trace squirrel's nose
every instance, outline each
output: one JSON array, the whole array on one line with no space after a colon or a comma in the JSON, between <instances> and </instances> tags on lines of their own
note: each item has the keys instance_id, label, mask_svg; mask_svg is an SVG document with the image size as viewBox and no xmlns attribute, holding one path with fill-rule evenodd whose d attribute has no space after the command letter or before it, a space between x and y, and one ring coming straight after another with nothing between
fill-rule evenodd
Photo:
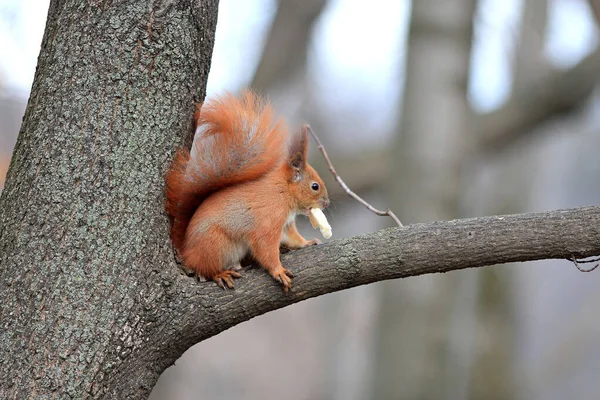
<instances>
[{"instance_id":1,"label":"squirrel's nose","mask_svg":"<svg viewBox=\"0 0 600 400\"><path fill-rule=\"evenodd\" d=\"M327 208L330 204L330 200L327 198L323 199L321 201L323 208Z\"/></svg>"}]
</instances>

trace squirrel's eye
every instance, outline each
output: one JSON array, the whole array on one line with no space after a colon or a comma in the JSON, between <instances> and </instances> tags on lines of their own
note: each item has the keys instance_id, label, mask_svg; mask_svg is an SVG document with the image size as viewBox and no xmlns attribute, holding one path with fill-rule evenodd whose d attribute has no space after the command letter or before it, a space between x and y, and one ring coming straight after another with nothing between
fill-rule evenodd
<instances>
[{"instance_id":1,"label":"squirrel's eye","mask_svg":"<svg viewBox=\"0 0 600 400\"><path fill-rule=\"evenodd\" d=\"M311 187L314 191L318 191L319 189L319 184L315 182L313 182L311 186Z\"/></svg>"}]
</instances>

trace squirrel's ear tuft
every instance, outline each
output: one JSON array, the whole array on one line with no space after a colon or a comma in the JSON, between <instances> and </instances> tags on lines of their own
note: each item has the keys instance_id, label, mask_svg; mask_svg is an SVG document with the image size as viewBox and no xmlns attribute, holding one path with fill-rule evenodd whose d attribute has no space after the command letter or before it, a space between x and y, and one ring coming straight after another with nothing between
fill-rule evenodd
<instances>
[{"instance_id":1,"label":"squirrel's ear tuft","mask_svg":"<svg viewBox=\"0 0 600 400\"><path fill-rule=\"evenodd\" d=\"M301 170L305 168L307 162L308 148L308 131L304 125L300 132L295 133L291 139L289 150L290 157L289 160L290 166L296 170Z\"/></svg>"},{"instance_id":2,"label":"squirrel's ear tuft","mask_svg":"<svg viewBox=\"0 0 600 400\"><path fill-rule=\"evenodd\" d=\"M289 161L289 163L292 168L296 170L301 170L303 169L305 165L305 161L302 154L300 153L294 153L291 157Z\"/></svg>"}]
</instances>

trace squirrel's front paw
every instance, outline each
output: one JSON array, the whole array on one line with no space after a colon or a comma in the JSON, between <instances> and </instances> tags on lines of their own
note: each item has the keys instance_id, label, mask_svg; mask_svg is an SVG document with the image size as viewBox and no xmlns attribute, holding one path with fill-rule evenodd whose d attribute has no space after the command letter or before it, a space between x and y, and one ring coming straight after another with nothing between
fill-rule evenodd
<instances>
[{"instance_id":1,"label":"squirrel's front paw","mask_svg":"<svg viewBox=\"0 0 600 400\"><path fill-rule=\"evenodd\" d=\"M314 238L310 240L309 240L307 244L307 246L323 244L322 243L318 238Z\"/></svg>"},{"instance_id":2,"label":"squirrel's front paw","mask_svg":"<svg viewBox=\"0 0 600 400\"><path fill-rule=\"evenodd\" d=\"M285 268L281 267L278 268L272 271L270 271L271 276L276 280L282 284L284 292L288 292L291 286L291 279L294 276L292 272Z\"/></svg>"}]
</instances>

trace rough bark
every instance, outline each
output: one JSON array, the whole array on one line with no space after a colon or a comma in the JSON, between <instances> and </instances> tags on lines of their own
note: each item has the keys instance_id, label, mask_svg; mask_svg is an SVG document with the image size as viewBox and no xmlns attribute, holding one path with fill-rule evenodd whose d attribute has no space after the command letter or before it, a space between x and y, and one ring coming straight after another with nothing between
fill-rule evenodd
<instances>
[{"instance_id":1,"label":"rough bark","mask_svg":"<svg viewBox=\"0 0 600 400\"><path fill-rule=\"evenodd\" d=\"M50 7L33 86L0 203L0 398L98 397L113 392L112 398L145 398L161 372L171 361L152 353L151 338L161 338L169 318L164 307L172 301L170 286L177 279L168 237L168 222L163 210L163 174L176 148L191 138L194 103L203 99L214 39L218 0L166 1L83 2L53 0Z\"/></svg>"},{"instance_id":2,"label":"rough bark","mask_svg":"<svg viewBox=\"0 0 600 400\"><path fill-rule=\"evenodd\" d=\"M287 253L282 256L282 264L292 269L295 275L292 290L286 295L277 283L262 269L253 268L242 270L243 278L236 281L236 290L224 291L211 282L199 283L183 274L178 274L172 283L172 302L157 307L170 307L169 324L160 336L150 340L146 347L153 348L146 353L157 351L172 361L180 350L254 317L312 297L384 280L395 279L505 263L550 259L584 258L600 254L600 205L544 212L461 219L409 225L402 228L392 228ZM577 272L569 261L564 264Z\"/></svg>"}]
</instances>

